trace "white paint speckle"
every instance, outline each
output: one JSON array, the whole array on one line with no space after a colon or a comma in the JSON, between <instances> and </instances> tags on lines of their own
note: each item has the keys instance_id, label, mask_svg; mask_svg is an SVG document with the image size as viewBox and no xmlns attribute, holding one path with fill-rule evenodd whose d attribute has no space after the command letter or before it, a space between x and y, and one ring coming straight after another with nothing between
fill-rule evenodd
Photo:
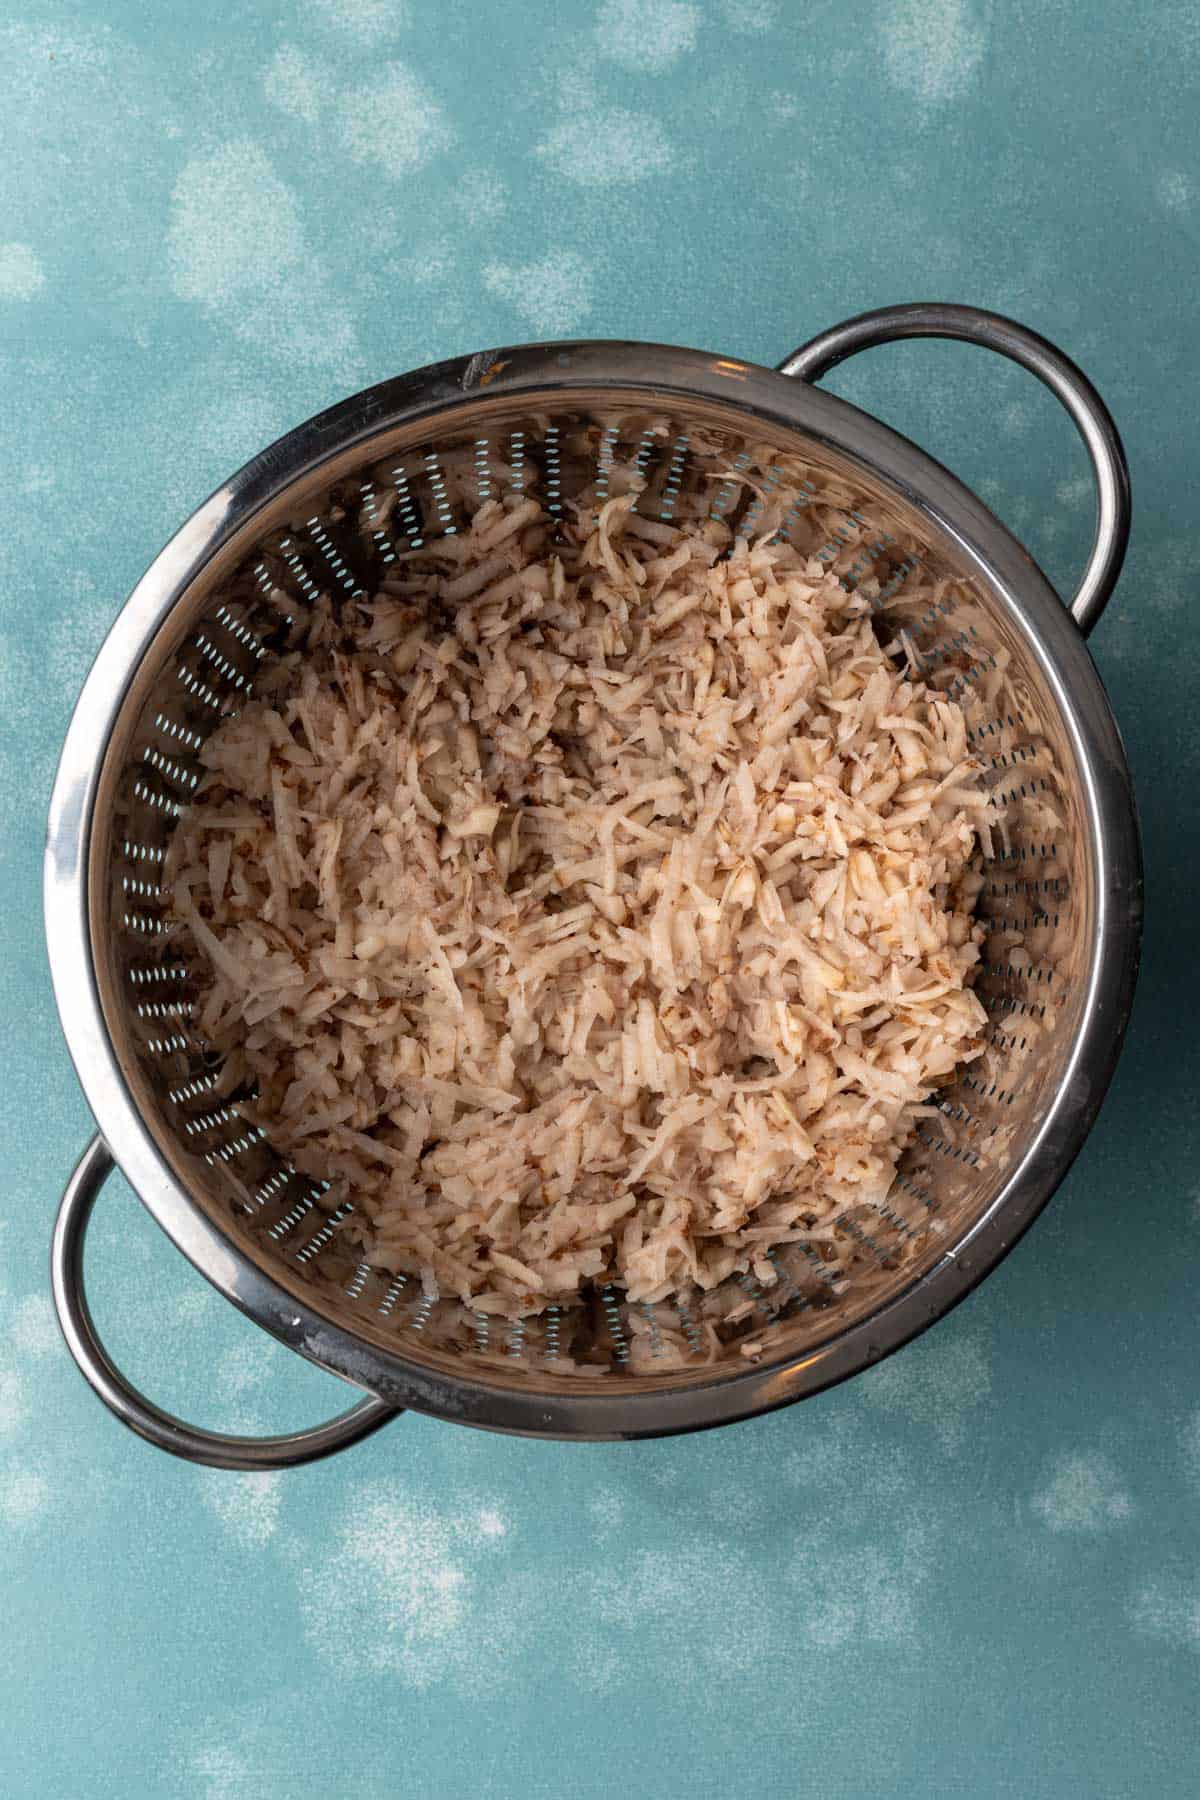
<instances>
[{"instance_id":1,"label":"white paint speckle","mask_svg":"<svg viewBox=\"0 0 1200 1800\"><path fill-rule=\"evenodd\" d=\"M1191 210L1196 196L1195 184L1190 176L1182 170L1169 170L1161 173L1155 183L1155 194L1161 208L1169 214L1181 214Z\"/></svg>"},{"instance_id":2,"label":"white paint speckle","mask_svg":"<svg viewBox=\"0 0 1200 1800\"><path fill-rule=\"evenodd\" d=\"M581 1691L599 1697L611 1695L620 1685L625 1674L626 1664L619 1651L613 1647L597 1643L588 1637L573 1651L568 1668L574 1683Z\"/></svg>"},{"instance_id":3,"label":"white paint speckle","mask_svg":"<svg viewBox=\"0 0 1200 1800\"><path fill-rule=\"evenodd\" d=\"M887 77L916 104L918 115L927 115L947 105L962 102L970 92L980 69L987 44L987 33L971 0L891 0L879 21Z\"/></svg>"},{"instance_id":4,"label":"white paint speckle","mask_svg":"<svg viewBox=\"0 0 1200 1800\"><path fill-rule=\"evenodd\" d=\"M806 1490L801 1504L807 1507L816 1495L835 1504L844 1514L864 1507L871 1516L882 1506L897 1506L909 1497L913 1484L910 1458L891 1445L881 1442L874 1423L842 1408L816 1420L798 1435L796 1447L786 1452L779 1462L780 1477L790 1486Z\"/></svg>"},{"instance_id":5,"label":"white paint speckle","mask_svg":"<svg viewBox=\"0 0 1200 1800\"><path fill-rule=\"evenodd\" d=\"M75 696L117 612L118 598L101 594L92 578L85 571L77 570L63 578L62 589L67 609L50 623L45 642L43 666L52 689L63 698Z\"/></svg>"},{"instance_id":6,"label":"white paint speckle","mask_svg":"<svg viewBox=\"0 0 1200 1800\"><path fill-rule=\"evenodd\" d=\"M688 0L605 0L599 10L596 27L596 44L603 56L630 70L657 73L666 69L694 47L700 17L698 8Z\"/></svg>"},{"instance_id":7,"label":"white paint speckle","mask_svg":"<svg viewBox=\"0 0 1200 1800\"><path fill-rule=\"evenodd\" d=\"M189 1756L190 1772L202 1786L199 1791L203 1800L245 1800L245 1796L256 1791L256 1774L247 1759L231 1745L216 1743L204 1743Z\"/></svg>"},{"instance_id":8,"label":"white paint speckle","mask_svg":"<svg viewBox=\"0 0 1200 1800\"><path fill-rule=\"evenodd\" d=\"M158 192L164 138L176 123L175 111L187 82L165 73L161 56L134 41L134 35L102 22L113 9L85 6L46 25L32 21L38 7L6 6L0 23L0 67L4 72L2 136L7 149L0 163L0 237L25 240L0 250L0 296L27 302L42 293L69 310L79 304L81 279L103 298L107 333L119 335L154 314L159 286L151 268L161 234ZM67 351L61 316L38 336L43 353ZM37 436L52 442L55 430L42 403ZM81 369L82 381L71 381L76 405L88 388L89 375ZM6 388L20 391L6 370Z\"/></svg>"},{"instance_id":9,"label":"white paint speckle","mask_svg":"<svg viewBox=\"0 0 1200 1800\"><path fill-rule=\"evenodd\" d=\"M593 281L591 269L582 257L571 251L557 251L549 254L540 261L519 265L492 262L484 269L484 281L489 292L506 301L537 333L548 334L562 332L573 328L585 318L591 306Z\"/></svg>"},{"instance_id":10,"label":"white paint speckle","mask_svg":"<svg viewBox=\"0 0 1200 1800\"><path fill-rule=\"evenodd\" d=\"M52 1492L47 1478L37 1471L17 1468L0 1470L0 1518L13 1525L28 1524L46 1511L51 1502Z\"/></svg>"},{"instance_id":11,"label":"white paint speckle","mask_svg":"<svg viewBox=\"0 0 1200 1800\"><path fill-rule=\"evenodd\" d=\"M247 1338L232 1345L224 1352L217 1363L216 1378L220 1391L226 1395L239 1398L266 1385L282 1355L280 1345L260 1332L256 1337Z\"/></svg>"},{"instance_id":12,"label":"white paint speckle","mask_svg":"<svg viewBox=\"0 0 1200 1800\"><path fill-rule=\"evenodd\" d=\"M1178 1648L1200 1651L1200 1581L1192 1580L1154 1580L1144 1584L1134 1596L1128 1610L1131 1625L1138 1635Z\"/></svg>"},{"instance_id":13,"label":"white paint speckle","mask_svg":"<svg viewBox=\"0 0 1200 1800\"><path fill-rule=\"evenodd\" d=\"M409 11L403 0L312 0L316 14L364 46L376 44L393 35L409 23Z\"/></svg>"},{"instance_id":14,"label":"white paint speckle","mask_svg":"<svg viewBox=\"0 0 1200 1800\"><path fill-rule=\"evenodd\" d=\"M174 1303L174 1312L181 1324L192 1326L204 1319L215 1307L217 1297L213 1289L206 1285L186 1290L177 1297Z\"/></svg>"},{"instance_id":15,"label":"white paint speckle","mask_svg":"<svg viewBox=\"0 0 1200 1800\"><path fill-rule=\"evenodd\" d=\"M1094 481L1090 476L1082 475L1061 482L1056 489L1056 499L1060 505L1072 511L1081 509L1093 498L1095 491Z\"/></svg>"},{"instance_id":16,"label":"white paint speckle","mask_svg":"<svg viewBox=\"0 0 1200 1800\"><path fill-rule=\"evenodd\" d=\"M0 300L30 301L45 286L45 273L39 258L28 244L17 242L0 243Z\"/></svg>"},{"instance_id":17,"label":"white paint speckle","mask_svg":"<svg viewBox=\"0 0 1200 1800\"><path fill-rule=\"evenodd\" d=\"M394 263L395 272L407 283L418 286L444 286L454 278L457 268L456 244L452 238L439 238L414 247L412 253Z\"/></svg>"},{"instance_id":18,"label":"white paint speckle","mask_svg":"<svg viewBox=\"0 0 1200 1800\"><path fill-rule=\"evenodd\" d=\"M537 146L536 153L560 177L582 187L597 188L635 182L670 171L675 155L655 118L616 107L597 107L563 119Z\"/></svg>"},{"instance_id":19,"label":"white paint speckle","mask_svg":"<svg viewBox=\"0 0 1200 1800\"><path fill-rule=\"evenodd\" d=\"M15 1308L7 1332L9 1342L13 1350L19 1355L32 1360L38 1360L57 1353L62 1345L55 1309L49 1296L33 1294L22 1299Z\"/></svg>"},{"instance_id":20,"label":"white paint speckle","mask_svg":"<svg viewBox=\"0 0 1200 1800\"><path fill-rule=\"evenodd\" d=\"M173 285L178 296L213 308L259 293L264 285L303 262L305 238L295 197L275 173L263 148L249 140L237 140L190 161L181 173L173 193L168 239Z\"/></svg>"},{"instance_id":21,"label":"white paint speckle","mask_svg":"<svg viewBox=\"0 0 1200 1800\"><path fill-rule=\"evenodd\" d=\"M467 171L456 181L452 198L453 205L470 222L477 224L494 223L504 216L508 208L509 192L507 185L493 169L476 168Z\"/></svg>"},{"instance_id":22,"label":"white paint speckle","mask_svg":"<svg viewBox=\"0 0 1200 1800\"><path fill-rule=\"evenodd\" d=\"M1180 1449L1185 1470L1193 1487L1200 1493L1200 1411L1196 1411L1185 1423L1180 1433Z\"/></svg>"},{"instance_id":23,"label":"white paint speckle","mask_svg":"<svg viewBox=\"0 0 1200 1800\"><path fill-rule=\"evenodd\" d=\"M20 833L31 851L44 828L44 820L57 760L57 745L33 750L23 769L21 782L8 781L0 784L0 835L15 843ZM0 645L0 706L3 706L4 664L3 649ZM23 711L32 708L20 708L7 715L10 723ZM36 681L36 670L30 674L31 681Z\"/></svg>"},{"instance_id":24,"label":"white paint speckle","mask_svg":"<svg viewBox=\"0 0 1200 1800\"><path fill-rule=\"evenodd\" d=\"M748 1599L752 1573L743 1552L731 1543L694 1534L670 1548L642 1549L622 1565L614 1565L596 1576L592 1598L595 1617L603 1623L620 1624L641 1614L685 1617L698 1607L708 1613L710 1622L720 1617L725 1627L729 1622L720 1604L744 1593Z\"/></svg>"},{"instance_id":25,"label":"white paint speckle","mask_svg":"<svg viewBox=\"0 0 1200 1800\"><path fill-rule=\"evenodd\" d=\"M932 1430L946 1450L958 1450L966 1438L970 1414L985 1402L993 1386L989 1345L981 1335L952 1330L925 1337L859 1378L858 1393L872 1405L901 1413Z\"/></svg>"},{"instance_id":26,"label":"white paint speckle","mask_svg":"<svg viewBox=\"0 0 1200 1800\"><path fill-rule=\"evenodd\" d=\"M294 1549L298 1594L307 1639L342 1679L363 1673L390 1673L415 1690L426 1688L461 1667L471 1654L470 1625L478 1603L478 1584L486 1578L472 1566L472 1552L504 1542L504 1521L496 1509L485 1507L448 1515L429 1497L401 1496L391 1483L367 1485L351 1492L328 1547Z\"/></svg>"},{"instance_id":27,"label":"white paint speckle","mask_svg":"<svg viewBox=\"0 0 1200 1800\"><path fill-rule=\"evenodd\" d=\"M181 172L173 192L168 234L168 258L175 293L203 307L226 332L257 349L294 362L317 365L355 366L356 342L353 321L322 260L309 244L296 197L276 173L260 144L240 138L191 159Z\"/></svg>"},{"instance_id":28,"label":"white paint speckle","mask_svg":"<svg viewBox=\"0 0 1200 1800\"><path fill-rule=\"evenodd\" d=\"M778 23L779 7L777 0L721 0L719 11L724 23L734 32L744 35L766 34Z\"/></svg>"},{"instance_id":29,"label":"white paint speckle","mask_svg":"<svg viewBox=\"0 0 1200 1800\"><path fill-rule=\"evenodd\" d=\"M1034 421L1033 409L1027 402L1015 401L1005 406L1001 414L1001 426L1005 434L1012 437L1020 437L1028 435Z\"/></svg>"},{"instance_id":30,"label":"white paint speckle","mask_svg":"<svg viewBox=\"0 0 1200 1800\"><path fill-rule=\"evenodd\" d=\"M1050 1530L1060 1533L1097 1534L1132 1516L1133 1506L1117 1471L1107 1457L1097 1452L1058 1455L1044 1486L1032 1497L1032 1509Z\"/></svg>"},{"instance_id":31,"label":"white paint speckle","mask_svg":"<svg viewBox=\"0 0 1200 1800\"><path fill-rule=\"evenodd\" d=\"M819 1531L802 1537L789 1576L798 1593L796 1626L800 1635L819 1648L828 1649L847 1643L894 1644L917 1636L921 1595L933 1568L927 1532L911 1525L891 1532L886 1542L840 1543L830 1534Z\"/></svg>"},{"instance_id":32,"label":"white paint speckle","mask_svg":"<svg viewBox=\"0 0 1200 1800\"><path fill-rule=\"evenodd\" d=\"M0 1433L15 1432L31 1414L31 1400L28 1381L21 1371L10 1364L0 1362Z\"/></svg>"},{"instance_id":33,"label":"white paint speckle","mask_svg":"<svg viewBox=\"0 0 1200 1800\"><path fill-rule=\"evenodd\" d=\"M594 1491L588 1499L587 1508L594 1530L603 1535L607 1535L621 1528L626 1516L626 1503L624 1495L617 1490L600 1488Z\"/></svg>"},{"instance_id":34,"label":"white paint speckle","mask_svg":"<svg viewBox=\"0 0 1200 1800\"><path fill-rule=\"evenodd\" d=\"M426 166L452 144L454 135L439 103L421 81L404 63L392 62L371 84L345 92L341 100L343 146L355 160L378 167L387 177L399 180Z\"/></svg>"},{"instance_id":35,"label":"white paint speckle","mask_svg":"<svg viewBox=\"0 0 1200 1800\"><path fill-rule=\"evenodd\" d=\"M1155 552L1148 574L1149 601L1156 613L1170 617L1190 603L1193 591L1196 554L1194 536L1187 532L1159 534L1155 544ZM1141 630L1135 621L1134 630ZM1146 641L1144 630L1141 638Z\"/></svg>"},{"instance_id":36,"label":"white paint speckle","mask_svg":"<svg viewBox=\"0 0 1200 1800\"><path fill-rule=\"evenodd\" d=\"M269 103L288 115L310 125L315 125L333 100L333 90L317 63L295 47L285 45L278 50L263 77L264 92Z\"/></svg>"},{"instance_id":37,"label":"white paint speckle","mask_svg":"<svg viewBox=\"0 0 1200 1800\"><path fill-rule=\"evenodd\" d=\"M730 1672L770 1668L778 1607L778 1586L741 1547L736 1533L716 1537L689 1520L685 1533L673 1546L620 1554L620 1544L608 1546L582 1602L592 1643L626 1653L635 1669L642 1663L646 1630L658 1631L666 1620L680 1652L672 1666L672 1699L690 1704L709 1698L714 1679L728 1678ZM590 1685L590 1658L574 1672L581 1685Z\"/></svg>"},{"instance_id":38,"label":"white paint speckle","mask_svg":"<svg viewBox=\"0 0 1200 1800\"><path fill-rule=\"evenodd\" d=\"M269 1542L277 1530L283 1496L281 1472L275 1471L237 1473L220 1469L202 1469L196 1473L203 1501L215 1515L236 1543L246 1550L260 1549Z\"/></svg>"}]
</instances>

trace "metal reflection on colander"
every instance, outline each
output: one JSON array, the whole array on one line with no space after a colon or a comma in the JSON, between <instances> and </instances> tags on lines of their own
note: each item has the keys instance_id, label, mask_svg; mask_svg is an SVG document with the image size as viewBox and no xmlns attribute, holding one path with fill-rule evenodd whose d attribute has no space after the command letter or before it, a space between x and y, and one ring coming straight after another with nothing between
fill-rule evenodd
<instances>
[{"instance_id":1,"label":"metal reflection on colander","mask_svg":"<svg viewBox=\"0 0 1200 1800\"><path fill-rule=\"evenodd\" d=\"M618 344L526 346L438 366L375 388L301 427L219 490L160 555L116 622L79 699L56 782L46 862L47 933L63 1026L101 1132L67 1188L55 1240L55 1294L68 1340L90 1382L134 1430L192 1459L250 1468L305 1460L355 1440L405 1406L500 1429L556 1436L630 1437L719 1423L810 1393L865 1366L940 1315L995 1263L1053 1192L1088 1130L1115 1062L1132 994L1139 932L1140 862L1129 780L1114 723L1082 640L1116 581L1128 528L1128 481L1113 423L1087 380L1049 344L1007 321L960 307L908 307L866 316L819 338L776 371L674 348ZM373 592L396 557L460 526L483 501L520 490L553 520L583 491L602 499L613 467L631 461L643 482L638 511L678 525L715 515L741 534L778 533L826 560L848 586L869 569L892 628L902 629L926 681L958 700L1007 824L979 898L988 933L977 989L990 1021L985 1051L935 1100L884 1202L845 1215L836 1269L803 1243L776 1250L770 1287L748 1274L656 1306L633 1306L615 1285L516 1321L489 1319L365 1259L351 1193L334 1204L248 1120L194 1021L194 973L167 923L160 879L174 826L198 783L206 736L253 691L256 676L312 602ZM277 1336L373 1395L331 1424L278 1439L239 1440L185 1426L137 1393L108 1359L86 1308L81 1271L84 1226L99 1185L115 1159L172 1239L227 1296ZM1091 454L1100 500L1096 544L1071 614L1000 524L953 478L875 420L808 384L852 350L904 335L948 335L984 343L1033 369L1068 406Z\"/></svg>"}]
</instances>

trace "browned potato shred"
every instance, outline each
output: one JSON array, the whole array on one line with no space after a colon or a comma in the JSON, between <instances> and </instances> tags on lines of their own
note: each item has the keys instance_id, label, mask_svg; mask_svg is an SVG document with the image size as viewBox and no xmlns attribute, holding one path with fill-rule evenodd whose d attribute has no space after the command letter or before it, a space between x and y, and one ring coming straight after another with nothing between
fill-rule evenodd
<instances>
[{"instance_id":1,"label":"browned potato shred","mask_svg":"<svg viewBox=\"0 0 1200 1800\"><path fill-rule=\"evenodd\" d=\"M409 558L375 599L313 607L303 642L269 669L252 700L205 745L206 779L174 838L169 865L175 921L200 951L203 1031L258 1093L244 1108L290 1161L352 1200L368 1260L481 1312L517 1317L611 1281L647 1303L745 1271L772 1286L771 1250L789 1243L831 1244L839 1216L885 1203L900 1154L929 1095L981 1049L985 1013L968 985L978 954L973 860L992 820L959 708L884 651L867 604L878 582L849 593L828 564L781 541L734 541L719 521L678 528L640 519L627 492L550 533L534 499L489 500L464 531Z\"/></svg>"}]
</instances>

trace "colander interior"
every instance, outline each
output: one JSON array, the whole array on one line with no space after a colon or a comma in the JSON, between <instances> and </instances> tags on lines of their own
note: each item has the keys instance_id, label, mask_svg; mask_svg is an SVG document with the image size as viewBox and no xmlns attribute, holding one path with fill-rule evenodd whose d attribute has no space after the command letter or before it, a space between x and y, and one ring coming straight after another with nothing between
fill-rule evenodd
<instances>
[{"instance_id":1,"label":"colander interior","mask_svg":"<svg viewBox=\"0 0 1200 1800\"><path fill-rule=\"evenodd\" d=\"M263 1272L333 1325L435 1374L550 1392L620 1393L712 1382L740 1370L815 1353L961 1249L1038 1133L1059 1086L1078 1026L1093 933L1094 857L1073 749L1044 665L1000 595L921 509L827 442L740 413L736 406L627 392L551 393L464 403L352 446L271 501L189 582L133 676L106 753L89 856L89 921L100 999L119 1068L159 1149L195 1203ZM169 839L200 778L205 737L253 693L256 678L321 594L340 604L377 589L400 557L440 534L456 532L481 501L517 493L538 499L551 523L586 489L603 498L615 468L633 463L646 481L637 510L678 525L715 515L745 534L778 532L823 562L851 589L870 577L884 641L905 632L926 678L963 704L986 781L1002 800L1007 829L984 873L979 909L990 931L976 988L990 1017L986 1053L936 1098L937 1115L922 1122L886 1202L844 1217L836 1267L806 1245L775 1252L776 1283L766 1288L750 1274L654 1307L631 1306L617 1287L511 1324L424 1297L416 1279L375 1265L364 1254L352 1194L335 1206L242 1117L217 1057L195 1028L195 975L166 922L161 876Z\"/></svg>"}]
</instances>

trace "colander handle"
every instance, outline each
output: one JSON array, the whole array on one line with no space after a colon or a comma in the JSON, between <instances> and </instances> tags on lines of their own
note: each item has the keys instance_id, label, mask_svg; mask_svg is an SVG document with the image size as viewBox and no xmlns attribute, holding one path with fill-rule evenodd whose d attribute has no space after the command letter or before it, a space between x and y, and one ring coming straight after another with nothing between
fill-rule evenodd
<instances>
[{"instance_id":1,"label":"colander handle","mask_svg":"<svg viewBox=\"0 0 1200 1800\"><path fill-rule=\"evenodd\" d=\"M816 336L777 366L781 373L814 382L856 352L902 338L929 337L956 339L982 345L1023 366L1039 378L1061 402L1076 425L1090 459L1097 489L1097 523L1090 556L1069 610L1082 633L1088 634L1098 621L1113 590L1123 562L1130 530L1130 482L1123 446L1109 411L1087 377L1061 350L1035 332L1003 316L967 306L942 303L915 303L882 308L857 315Z\"/></svg>"},{"instance_id":2,"label":"colander handle","mask_svg":"<svg viewBox=\"0 0 1200 1800\"><path fill-rule=\"evenodd\" d=\"M120 1421L148 1442L192 1463L243 1471L268 1471L310 1462L355 1444L397 1415L398 1409L371 1395L325 1424L292 1433L254 1438L215 1432L193 1427L148 1401L116 1368L97 1333L86 1298L83 1277L83 1251L87 1227L98 1192L115 1165L103 1138L96 1136L85 1151L69 1181L60 1204L52 1242L51 1269L54 1301L67 1345L85 1379Z\"/></svg>"}]
</instances>

